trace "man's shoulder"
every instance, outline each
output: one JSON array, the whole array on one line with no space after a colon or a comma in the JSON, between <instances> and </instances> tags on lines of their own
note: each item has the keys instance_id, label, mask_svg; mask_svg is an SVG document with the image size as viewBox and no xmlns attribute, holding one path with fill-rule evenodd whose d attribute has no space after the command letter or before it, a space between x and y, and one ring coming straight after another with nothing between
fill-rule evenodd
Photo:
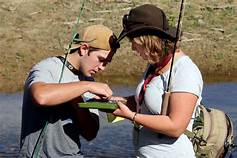
<instances>
[{"instance_id":1,"label":"man's shoulder","mask_svg":"<svg viewBox=\"0 0 237 158\"><path fill-rule=\"evenodd\" d=\"M38 63L31 68L33 69L31 69L27 79L29 83L34 83L32 82L40 81L44 82L49 81L53 82L59 75L60 71L61 71L61 67L62 63L61 64L59 59L58 61L56 57L50 57L42 60Z\"/></svg>"},{"instance_id":2,"label":"man's shoulder","mask_svg":"<svg viewBox=\"0 0 237 158\"><path fill-rule=\"evenodd\" d=\"M61 64L59 59L56 58L58 57L49 57L47 58L46 58L37 63L33 68L34 69L42 68L46 68L50 69L51 68L55 68L55 66Z\"/></svg>"},{"instance_id":3,"label":"man's shoulder","mask_svg":"<svg viewBox=\"0 0 237 158\"><path fill-rule=\"evenodd\" d=\"M41 65L52 64L58 63L61 61L57 59L59 58L52 56L54 57L49 57L44 59L40 61L37 65Z\"/></svg>"}]
</instances>

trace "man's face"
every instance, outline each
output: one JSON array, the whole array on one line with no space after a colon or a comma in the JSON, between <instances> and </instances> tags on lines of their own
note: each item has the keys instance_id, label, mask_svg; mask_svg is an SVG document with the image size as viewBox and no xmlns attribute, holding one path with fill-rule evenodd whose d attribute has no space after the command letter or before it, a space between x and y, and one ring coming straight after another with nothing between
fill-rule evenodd
<instances>
[{"instance_id":1,"label":"man's face","mask_svg":"<svg viewBox=\"0 0 237 158\"><path fill-rule=\"evenodd\" d=\"M107 64L108 63L106 59L109 53L109 51L103 50L94 50L96 51L91 51L85 55L84 56L80 63L80 70L84 75L89 77L94 75L96 73L102 70L104 70Z\"/></svg>"}]
</instances>

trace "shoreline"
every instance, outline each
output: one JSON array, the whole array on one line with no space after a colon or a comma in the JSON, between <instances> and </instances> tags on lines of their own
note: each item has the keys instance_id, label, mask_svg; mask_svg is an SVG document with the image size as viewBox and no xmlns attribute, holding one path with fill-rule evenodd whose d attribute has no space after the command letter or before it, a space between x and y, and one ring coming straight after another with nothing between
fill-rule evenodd
<instances>
[{"instance_id":1,"label":"shoreline","mask_svg":"<svg viewBox=\"0 0 237 158\"><path fill-rule=\"evenodd\" d=\"M99 82L103 82L108 84L110 86L137 86L138 83L141 77L142 76L122 76L117 74L115 75L99 75L95 77L95 80ZM205 75L204 73L203 78L203 80L205 84L225 83L237 83L237 75L235 75L231 76L227 75L211 74ZM0 90L0 93L4 94L5 93L19 93L23 92L24 89L23 88L24 85L22 83L21 89L17 89L17 90L13 87L12 87L7 84L9 86L2 86ZM13 83L11 84L15 85L18 83Z\"/></svg>"},{"instance_id":2,"label":"shoreline","mask_svg":"<svg viewBox=\"0 0 237 158\"><path fill-rule=\"evenodd\" d=\"M64 46L69 43L75 22L81 6L81 1L72 0L67 2L57 0L40 2L31 0L29 1L22 1L12 0L3 2L0 14L2 18L2 23L0 23L0 48L1 52L0 67L0 92L14 92L23 90L23 85L31 67L43 59L52 56L64 54ZM237 81L237 33L236 29L237 17L237 4L233 1L227 1L219 0L214 2L210 1L190 1L187 5L183 20L181 41L180 44L181 48L196 64L199 68L207 82L226 81ZM103 24L113 30L116 36L120 34L122 28L121 24L122 16L127 13L132 8L139 5L144 4L144 1L136 0L129 2L120 2L113 0L101 0L99 1L88 1L85 7L85 11L82 16L80 22L79 30L86 26L96 24ZM142 74L146 64L143 60L135 56L131 49L131 45L126 38L121 42L121 46L104 72L98 75L98 80L111 84L135 84L139 78L138 74ZM167 13L167 17L171 26L175 26L178 19L178 1L158 0L149 3L159 6ZM211 79L205 76L211 76Z\"/></svg>"}]
</instances>

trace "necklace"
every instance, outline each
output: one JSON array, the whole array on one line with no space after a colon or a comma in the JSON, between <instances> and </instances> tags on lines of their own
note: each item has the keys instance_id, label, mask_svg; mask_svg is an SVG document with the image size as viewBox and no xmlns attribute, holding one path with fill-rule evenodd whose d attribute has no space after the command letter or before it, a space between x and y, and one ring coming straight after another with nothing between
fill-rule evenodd
<instances>
[{"instance_id":1,"label":"necklace","mask_svg":"<svg viewBox=\"0 0 237 158\"><path fill-rule=\"evenodd\" d=\"M65 62L65 58L61 56L57 56L57 58L61 60L62 63L65 63L65 66L73 73L76 75L80 75L81 73L79 70L74 67L71 63L67 61Z\"/></svg>"}]
</instances>

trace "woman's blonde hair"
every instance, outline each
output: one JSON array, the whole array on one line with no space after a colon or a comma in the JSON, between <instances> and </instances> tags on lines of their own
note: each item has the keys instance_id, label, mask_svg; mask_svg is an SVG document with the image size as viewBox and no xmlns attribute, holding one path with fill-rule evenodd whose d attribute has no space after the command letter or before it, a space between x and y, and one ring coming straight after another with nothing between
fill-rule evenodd
<instances>
[{"instance_id":1,"label":"woman's blonde hair","mask_svg":"<svg viewBox=\"0 0 237 158\"><path fill-rule=\"evenodd\" d=\"M147 55L148 61L148 62L153 64L158 62L170 53L172 53L174 47L174 43L171 42L167 40L164 40L156 36L152 35L142 35L144 36L135 37L134 40L136 43L140 44L144 47L146 51L145 52L146 57Z\"/></svg>"}]
</instances>

